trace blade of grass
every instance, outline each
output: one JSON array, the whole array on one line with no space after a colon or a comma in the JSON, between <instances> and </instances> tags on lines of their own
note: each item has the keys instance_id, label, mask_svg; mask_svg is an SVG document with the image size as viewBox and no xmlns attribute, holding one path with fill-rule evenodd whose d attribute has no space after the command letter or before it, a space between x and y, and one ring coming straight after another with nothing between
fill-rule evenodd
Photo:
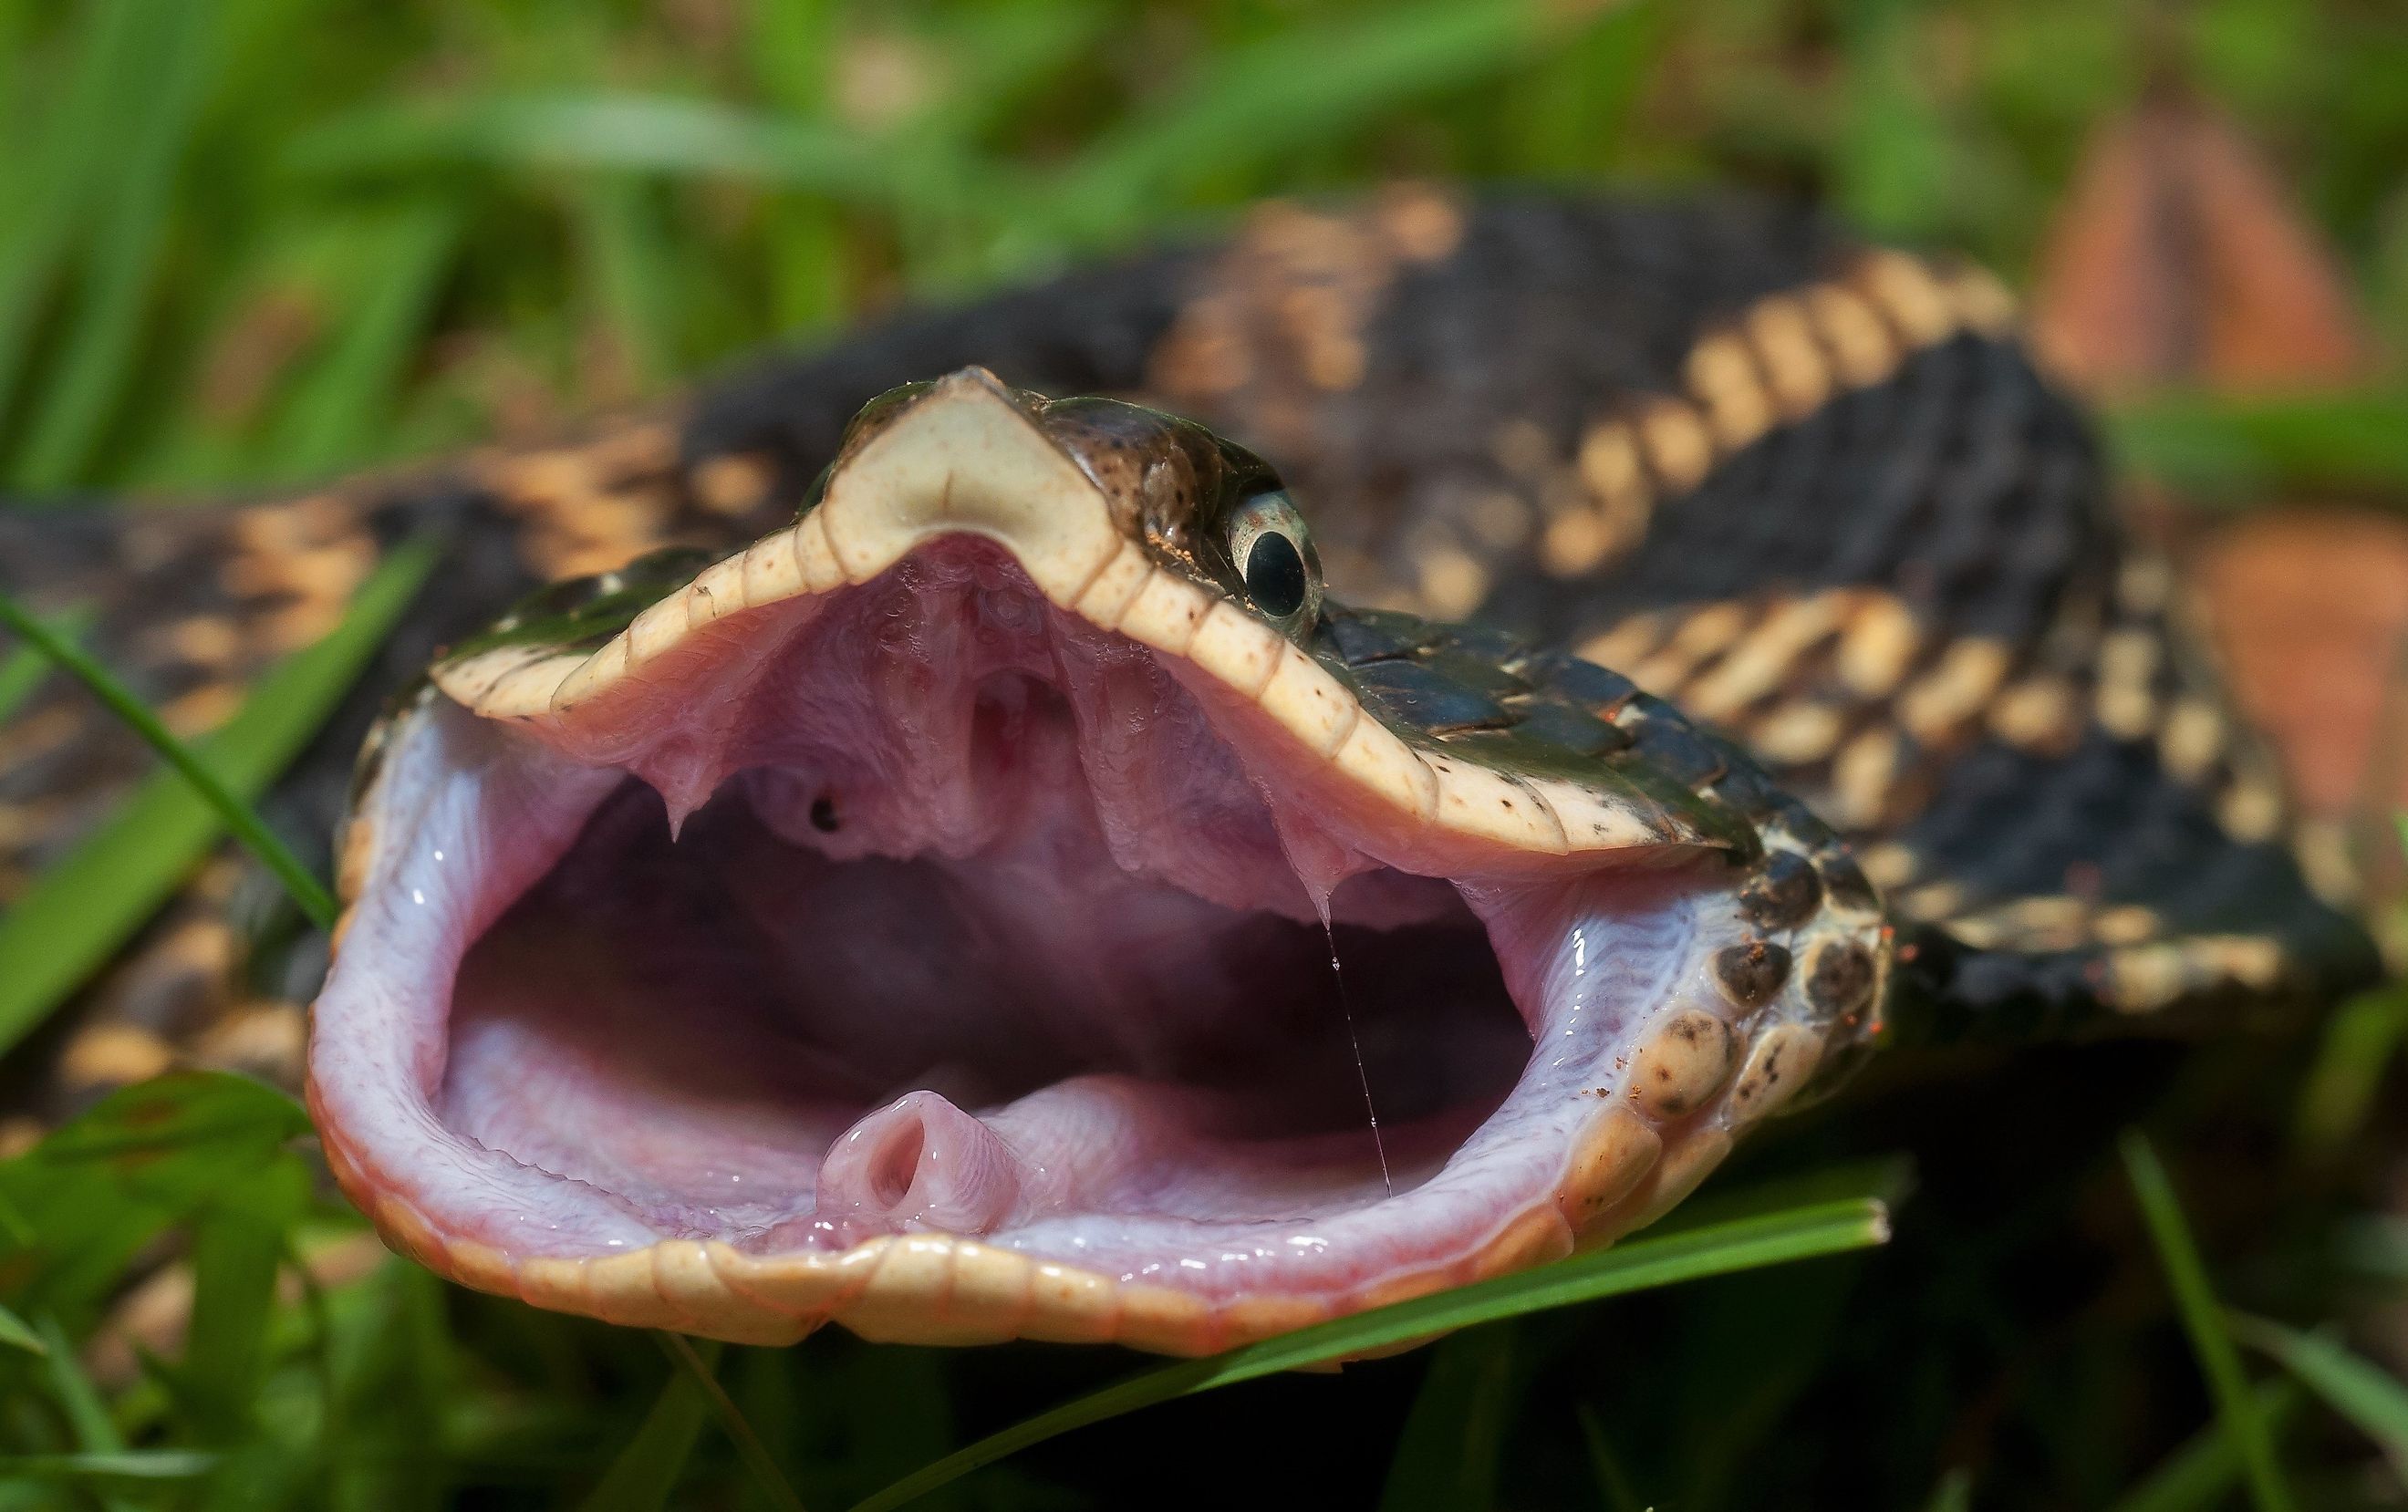
<instances>
[{"instance_id":1,"label":"blade of grass","mask_svg":"<svg viewBox=\"0 0 2408 1512\"><path fill-rule=\"evenodd\" d=\"M19 1349L38 1356L45 1354L48 1347L39 1334L17 1314L5 1307L0 1307L0 1345Z\"/></svg>"},{"instance_id":2,"label":"blade of grass","mask_svg":"<svg viewBox=\"0 0 2408 1512\"><path fill-rule=\"evenodd\" d=\"M1831 1163L1742 1188L1721 1189L1711 1184L1674 1209L1649 1231L1651 1239L1742 1218L1841 1201L1871 1200L1892 1210L1905 1204L1914 1190L1916 1176L1913 1156L1902 1152Z\"/></svg>"},{"instance_id":3,"label":"blade of grass","mask_svg":"<svg viewBox=\"0 0 2408 1512\"><path fill-rule=\"evenodd\" d=\"M2292 1132L2293 1149L2300 1159L2311 1163L2330 1162L2367 1125L2387 1070L2408 1035L2408 987L2393 981L2350 998L2332 1015L2318 1041L2317 1051L2301 1084ZM2408 812L2393 814L2395 842L2408 854Z\"/></svg>"},{"instance_id":4,"label":"blade of grass","mask_svg":"<svg viewBox=\"0 0 2408 1512\"><path fill-rule=\"evenodd\" d=\"M1731 1506L1749 1503L1763 1452L1777 1443L1780 1425L1794 1420L1800 1405L1841 1348L1848 1301L1861 1290L1856 1265L1834 1264L1764 1275L1744 1287L1727 1287L1719 1305L1684 1306L1665 1346L1679 1362L1660 1372L1658 1391L1669 1411L1658 1449L1659 1462L1675 1467L1665 1499L1694 1506Z\"/></svg>"},{"instance_id":5,"label":"blade of grass","mask_svg":"<svg viewBox=\"0 0 2408 1512\"><path fill-rule=\"evenodd\" d=\"M2202 1430L2114 1504L2111 1512L2202 1512L2222 1503L2242 1476L2242 1463L2234 1443L2218 1423ZM2254 1408L2271 1435L2279 1434L2298 1409L2301 1395L2293 1380L2279 1377L2261 1384L2253 1394Z\"/></svg>"},{"instance_id":6,"label":"blade of grass","mask_svg":"<svg viewBox=\"0 0 2408 1512\"><path fill-rule=\"evenodd\" d=\"M466 1347L455 1342L444 1317L442 1284L416 1265L398 1263L382 1267L360 1294L365 1304L356 1332L334 1351L338 1391L336 1408L341 1416L348 1458L328 1458L332 1486L325 1504L343 1512L382 1512L386 1508L437 1508L450 1504L446 1493L456 1472L448 1461L458 1432L449 1419L453 1412L474 1412L480 1400L458 1358Z\"/></svg>"},{"instance_id":7,"label":"blade of grass","mask_svg":"<svg viewBox=\"0 0 2408 1512\"><path fill-rule=\"evenodd\" d=\"M77 1442L88 1452L120 1452L126 1446L99 1394L81 1368L72 1342L55 1319L44 1316L38 1325L49 1382Z\"/></svg>"},{"instance_id":8,"label":"blade of grass","mask_svg":"<svg viewBox=\"0 0 2408 1512\"><path fill-rule=\"evenodd\" d=\"M2319 1038L2315 1055L2300 1085L2292 1131L2293 1147L2302 1159L2314 1163L2333 1159L2356 1137L2372 1113L2386 1073L2408 1031L2408 986L2393 983L2354 996L2334 1012Z\"/></svg>"},{"instance_id":9,"label":"blade of grass","mask_svg":"<svg viewBox=\"0 0 2408 1512\"><path fill-rule=\"evenodd\" d=\"M2105 426L2121 462L2202 502L2244 505L2291 487L2325 487L2395 493L2408 481L2408 393L2374 389L2304 395L2238 396L2188 393L2159 394L2107 410Z\"/></svg>"},{"instance_id":10,"label":"blade of grass","mask_svg":"<svg viewBox=\"0 0 2408 1512\"><path fill-rule=\"evenodd\" d=\"M111 194L82 256L77 307L58 371L47 377L13 474L20 482L37 491L60 490L81 479L133 371L143 311L165 235L178 171L216 58L214 4L172 3L147 5L141 52L122 92L134 123L131 138L103 178Z\"/></svg>"},{"instance_id":11,"label":"blade of grass","mask_svg":"<svg viewBox=\"0 0 2408 1512\"><path fill-rule=\"evenodd\" d=\"M165 1449L148 1449L89 1453L0 1456L0 1478L20 1477L83 1484L131 1481L192 1480L207 1475L216 1464L217 1457L208 1453Z\"/></svg>"},{"instance_id":12,"label":"blade of grass","mask_svg":"<svg viewBox=\"0 0 2408 1512\"><path fill-rule=\"evenodd\" d=\"M752 85L761 96L792 112L815 115L824 104L828 84L839 49L838 10L829 0L756 0L742 12L746 36L739 55L748 66Z\"/></svg>"},{"instance_id":13,"label":"blade of grass","mask_svg":"<svg viewBox=\"0 0 2408 1512\"><path fill-rule=\"evenodd\" d=\"M10 202L5 230L0 230L0 415L6 414L32 344L43 297L86 218L87 206L105 181L101 166L118 145L123 118L120 92L142 40L150 7L136 0L104 0L87 9L69 79L58 107L44 121L40 138L21 159L22 190Z\"/></svg>"},{"instance_id":14,"label":"blade of grass","mask_svg":"<svg viewBox=\"0 0 2408 1512\"><path fill-rule=\"evenodd\" d=\"M0 1273L8 1298L22 1313L75 1329L88 1327L122 1286L124 1269L166 1229L265 1181L281 1181L307 1191L307 1172L290 1145L309 1131L306 1114L295 1099L263 1083L226 1073L176 1071L118 1090L17 1157L0 1163L0 1198L23 1218L22 1232L0 1244Z\"/></svg>"},{"instance_id":15,"label":"blade of grass","mask_svg":"<svg viewBox=\"0 0 2408 1512\"><path fill-rule=\"evenodd\" d=\"M2408 1385L2326 1335L2291 1329L2271 1320L2241 1314L2227 1315L2235 1337L2272 1358L2335 1412L2363 1432L2381 1448L2403 1484L2408 1484Z\"/></svg>"},{"instance_id":16,"label":"blade of grass","mask_svg":"<svg viewBox=\"0 0 2408 1512\"><path fill-rule=\"evenodd\" d=\"M1595 1405L1582 1402L1575 1410L1584 1452L1601 1501L1609 1512L1644 1512L1646 1505L1641 1501L1614 1451Z\"/></svg>"},{"instance_id":17,"label":"blade of grass","mask_svg":"<svg viewBox=\"0 0 2408 1512\"><path fill-rule=\"evenodd\" d=\"M48 1382L74 1439L84 1455L112 1458L125 1454L127 1447L120 1429L84 1369L69 1337L54 1317L43 1315L37 1326L44 1347L43 1362ZM121 1512L126 1504L102 1497L105 1512Z\"/></svg>"},{"instance_id":18,"label":"blade of grass","mask_svg":"<svg viewBox=\"0 0 2408 1512\"><path fill-rule=\"evenodd\" d=\"M183 1357L176 1372L204 1442L231 1446L251 1433L254 1407L268 1368L268 1336L279 1273L291 1245L291 1232L307 1211L310 1193L307 1171L295 1162L270 1165L200 1213L192 1226L192 1264L194 1291Z\"/></svg>"},{"instance_id":19,"label":"blade of grass","mask_svg":"<svg viewBox=\"0 0 2408 1512\"><path fill-rule=\"evenodd\" d=\"M322 359L316 363L280 410L257 470L265 476L309 479L366 456L414 349L423 335L461 238L463 218L451 205L423 203L396 211L358 234L363 244L349 288L338 291L347 311Z\"/></svg>"},{"instance_id":20,"label":"blade of grass","mask_svg":"<svg viewBox=\"0 0 2408 1512\"><path fill-rule=\"evenodd\" d=\"M657 1512L667 1506L710 1413L709 1400L695 1374L675 1364L641 1426L615 1458L592 1493L580 1505L580 1512ZM718 1346L707 1346L715 1359Z\"/></svg>"},{"instance_id":21,"label":"blade of grass","mask_svg":"<svg viewBox=\"0 0 2408 1512\"><path fill-rule=\"evenodd\" d=\"M6 721L29 698L54 665L53 660L33 645L23 645L0 661L0 721ZM73 645L88 631L94 617L88 606L79 606L49 617L44 624L59 639Z\"/></svg>"},{"instance_id":22,"label":"blade of grass","mask_svg":"<svg viewBox=\"0 0 2408 1512\"><path fill-rule=\"evenodd\" d=\"M803 1512L803 1505L748 1420L720 1383L714 1371L719 1351L713 1348L708 1358L685 1335L663 1332L655 1335L677 1367L691 1377L721 1421L722 1426L752 1477L757 1489L775 1505L789 1512Z\"/></svg>"},{"instance_id":23,"label":"blade of grass","mask_svg":"<svg viewBox=\"0 0 2408 1512\"><path fill-rule=\"evenodd\" d=\"M1154 195L1208 167L1216 172L1330 137L1410 97L1478 78L1525 56L1556 30L1557 7L1525 0L1428 0L1406 9L1390 7L1319 26L1301 28L1221 54L1201 74L1156 106L1106 134L1071 164L1056 188L1056 212L1082 235L1111 235L1124 229Z\"/></svg>"},{"instance_id":24,"label":"blade of grass","mask_svg":"<svg viewBox=\"0 0 2408 1512\"><path fill-rule=\"evenodd\" d=\"M876 1347L822 1348L808 1377L796 1371L788 1378L801 1400L814 1410L814 1420L804 1423L805 1435L799 1442L791 1434L786 1442L798 1448L813 1440L848 1446L843 1468L804 1458L794 1462L796 1474L815 1476L818 1499L834 1507L919 1470L951 1452L964 1441L955 1427L953 1350L878 1345ZM960 1512L973 1504L957 1493L934 1499L947 1512Z\"/></svg>"},{"instance_id":25,"label":"blade of grass","mask_svg":"<svg viewBox=\"0 0 2408 1512\"><path fill-rule=\"evenodd\" d=\"M1420 1391L1402 1428L1379 1505L1380 1512L1471 1512L1494 1506L1498 1466L1513 1404L1514 1364L1510 1323L1454 1334L1433 1350Z\"/></svg>"},{"instance_id":26,"label":"blade of grass","mask_svg":"<svg viewBox=\"0 0 2408 1512\"><path fill-rule=\"evenodd\" d=\"M594 316L610 339L638 392L650 390L677 367L677 322L671 254L652 199L656 185L633 176L614 174L596 176L572 191L571 198Z\"/></svg>"},{"instance_id":27,"label":"blade of grass","mask_svg":"<svg viewBox=\"0 0 2408 1512\"><path fill-rule=\"evenodd\" d=\"M2224 1434L2231 1440L2258 1512L2290 1512L2295 1505L2276 1460L2272 1441L2256 1403L2172 1184L2146 1137L2137 1130L2126 1133L2120 1145L2128 1177L2172 1291L2178 1313L2216 1405Z\"/></svg>"},{"instance_id":28,"label":"blade of grass","mask_svg":"<svg viewBox=\"0 0 2408 1512\"><path fill-rule=\"evenodd\" d=\"M1928 66L1915 50L1924 31L1916 7L1898 0L1858 0L1842 11L1848 65L1843 74L1842 123L1835 137L1832 166L1835 196L1855 221L1885 235L1905 237L1931 236L1947 212L1955 181L1947 119L1935 106Z\"/></svg>"},{"instance_id":29,"label":"blade of grass","mask_svg":"<svg viewBox=\"0 0 2408 1512\"><path fill-rule=\"evenodd\" d=\"M2408 1218L2386 1214L2363 1213L2343 1220L2336 1227L2331 1253L2342 1272L2356 1277L2393 1283L2408 1282Z\"/></svg>"},{"instance_id":30,"label":"blade of grass","mask_svg":"<svg viewBox=\"0 0 2408 1512\"><path fill-rule=\"evenodd\" d=\"M292 144L285 165L302 174L351 177L381 174L417 174L466 164L538 171L599 170L752 179L882 204L893 192L874 143L832 125L699 99L627 93L584 94L497 94L442 104L376 105L325 123Z\"/></svg>"},{"instance_id":31,"label":"blade of grass","mask_svg":"<svg viewBox=\"0 0 2408 1512\"><path fill-rule=\"evenodd\" d=\"M245 847L274 871L305 912L321 928L332 927L336 912L334 898L241 798L237 797L196 750L176 737L149 707L96 660L72 642L58 636L38 618L0 592L0 622L85 685L92 693L183 777Z\"/></svg>"},{"instance_id":32,"label":"blade of grass","mask_svg":"<svg viewBox=\"0 0 2408 1512\"><path fill-rule=\"evenodd\" d=\"M846 225L834 206L790 194L765 205L762 234L767 246L770 325L781 332L796 332L837 323L845 311L843 251ZM811 119L823 112L838 47L836 8L818 0L762 0L747 8L747 45L744 50L754 87L763 97L796 118Z\"/></svg>"},{"instance_id":33,"label":"blade of grass","mask_svg":"<svg viewBox=\"0 0 2408 1512\"><path fill-rule=\"evenodd\" d=\"M1666 35L1669 8L1647 0L1627 0L1608 11L1590 33L1551 50L1512 89L1497 117L1510 153L1524 165L1521 171L1533 177L1578 182L1590 179L1630 136L1630 119L1641 90L1658 74L1659 39Z\"/></svg>"},{"instance_id":34,"label":"blade of grass","mask_svg":"<svg viewBox=\"0 0 2408 1512\"><path fill-rule=\"evenodd\" d=\"M416 593L437 555L432 542L420 540L397 548L361 590L343 623L322 640L269 669L227 724L190 750L158 727L157 720L120 687L105 697L113 709L163 738L179 770L156 775L73 853L47 871L0 922L0 1050L16 1043L162 902L224 826L265 845L284 862L277 870L312 919L332 920L332 899L246 807L305 746ZM89 659L2 598L10 625L70 666L93 667Z\"/></svg>"},{"instance_id":35,"label":"blade of grass","mask_svg":"<svg viewBox=\"0 0 2408 1512\"><path fill-rule=\"evenodd\" d=\"M1970 1470L1962 1466L1954 1466L1943 1473L1935 1486L1932 1495L1927 1505L1927 1512L1972 1512L1972 1476Z\"/></svg>"},{"instance_id":36,"label":"blade of grass","mask_svg":"<svg viewBox=\"0 0 2408 1512\"><path fill-rule=\"evenodd\" d=\"M1885 1242L1887 1212L1879 1203L1861 1199L1774 1213L1634 1243L1312 1327L1205 1359L1182 1362L1140 1374L968 1445L856 1505L852 1512L879 1512L900 1505L995 1461L1072 1430L1168 1400L1295 1369L1342 1360L1454 1329L1707 1277L1851 1250Z\"/></svg>"},{"instance_id":37,"label":"blade of grass","mask_svg":"<svg viewBox=\"0 0 2408 1512\"><path fill-rule=\"evenodd\" d=\"M948 87L932 98L913 128L962 143L1007 120L1009 110L1049 78L1055 78L1111 30L1114 18L1106 7L1088 0L1059 0L1046 7L1021 7L966 12L946 27L947 58L951 65Z\"/></svg>"}]
</instances>

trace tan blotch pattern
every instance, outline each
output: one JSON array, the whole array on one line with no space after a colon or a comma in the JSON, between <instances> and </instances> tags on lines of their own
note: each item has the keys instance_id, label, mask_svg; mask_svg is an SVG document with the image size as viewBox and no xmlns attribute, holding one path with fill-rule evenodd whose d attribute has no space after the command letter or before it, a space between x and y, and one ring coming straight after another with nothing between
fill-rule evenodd
<instances>
[{"instance_id":1,"label":"tan blotch pattern","mask_svg":"<svg viewBox=\"0 0 2408 1512\"><path fill-rule=\"evenodd\" d=\"M2007 675L2010 652L2002 642L1980 636L1944 642L1926 633L1903 600L1882 589L1830 590L1706 604L1631 617L1580 646L1581 655L1630 675L1638 685L1730 734L1817 795L1825 812L1844 828L1865 831L1897 820L1914 795L1910 777L1980 733Z\"/></svg>"},{"instance_id":2,"label":"tan blotch pattern","mask_svg":"<svg viewBox=\"0 0 2408 1512\"><path fill-rule=\"evenodd\" d=\"M679 443L672 424L657 421L625 426L585 445L490 456L476 463L471 474L521 525L518 549L532 575L546 579L580 576L613 568L671 541L681 491L673 470ZM696 478L697 492L715 483L724 501L736 504L738 479L729 473Z\"/></svg>"},{"instance_id":3,"label":"tan blotch pattern","mask_svg":"<svg viewBox=\"0 0 2408 1512\"><path fill-rule=\"evenodd\" d=\"M1398 185L1386 191L1362 214L1326 214L1278 200L1256 208L1217 264L1209 288L1181 311L1150 363L1149 388L1173 402L1221 413L1233 406L1244 415L1248 429L1275 451L1309 441L1319 398L1359 386L1370 362L1364 332L1391 282L1404 267L1440 261L1453 251L1463 233L1463 210L1449 195L1421 185Z\"/></svg>"},{"instance_id":4,"label":"tan blotch pattern","mask_svg":"<svg viewBox=\"0 0 2408 1512\"><path fill-rule=\"evenodd\" d=\"M2006 642L1973 635L1946 641L1925 631L1904 601L1882 591L1846 590L1704 604L1633 616L1582 645L1581 651L1741 739L1839 827L1857 834L1894 828L1918 811L1941 765L1971 741L1986 735L2040 754L2063 754L2093 723L2115 738L2150 744L2169 777L2198 789L2224 831L2241 842L2289 839L2321 895L2346 899L2352 883L2346 857L2326 834L2298 827L2272 764L2244 735L2201 669L2181 662L2168 622L2178 611L2172 570L2161 557L2143 554L2087 595L2074 593L2023 665ZM2183 936L2151 908L2069 892L2005 898L1975 895L1957 880L1922 880L1919 858L1898 841L1874 841L1860 852L1867 877L1889 893L1902 919L1943 927L1974 949L2042 952L2098 950L2101 991L2126 1011L2142 1013L2219 982L2262 989L2279 969L2272 940Z\"/></svg>"},{"instance_id":5,"label":"tan blotch pattern","mask_svg":"<svg viewBox=\"0 0 2408 1512\"><path fill-rule=\"evenodd\" d=\"M1801 419L1839 393L1885 381L1914 354L1964 331L2002 335L2015 319L2013 296L1992 276L1970 266L1943 267L1897 252L1878 250L1862 255L1843 275L1828 283L1767 297L1699 338L1683 364L1681 392L1651 398L1630 412L1596 422L1577 442L1572 470L1584 487L1541 494L1548 510L1539 555L1547 572L1565 578L1593 572L1632 548L1643 537L1655 505L1694 490L1723 461L1781 425Z\"/></svg>"}]
</instances>

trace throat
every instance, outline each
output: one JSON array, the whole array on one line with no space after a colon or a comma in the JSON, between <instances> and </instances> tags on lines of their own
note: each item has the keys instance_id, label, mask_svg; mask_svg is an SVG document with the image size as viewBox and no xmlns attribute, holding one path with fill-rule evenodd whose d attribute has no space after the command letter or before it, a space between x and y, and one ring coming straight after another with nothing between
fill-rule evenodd
<instances>
[{"instance_id":1,"label":"throat","mask_svg":"<svg viewBox=\"0 0 2408 1512\"><path fill-rule=\"evenodd\" d=\"M1531 1045L1477 919L1445 883L1386 875L1341 887L1326 922L1215 902L1120 870L1091 811L1077 824L1051 804L1030 808L1047 820L960 856L831 858L761 819L761 797L789 784L746 780L695 814L673 841L659 798L633 783L603 804L562 863L467 953L454 1000L440 1112L458 1133L524 1163L616 1193L666 1232L778 1246L842 1244L918 1225L981 1233L1077 1211L1147 1211L1199 1220L1252 1221L1359 1205L1426 1179L1504 1101ZM1364 1132L1375 1084L1389 1116Z\"/></svg>"}]
</instances>

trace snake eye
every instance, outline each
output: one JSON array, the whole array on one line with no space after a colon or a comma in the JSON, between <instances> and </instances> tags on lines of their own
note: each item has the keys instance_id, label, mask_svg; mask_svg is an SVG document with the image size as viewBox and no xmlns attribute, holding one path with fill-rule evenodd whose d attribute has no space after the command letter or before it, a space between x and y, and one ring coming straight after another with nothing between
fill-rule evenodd
<instances>
[{"instance_id":1,"label":"snake eye","mask_svg":"<svg viewBox=\"0 0 2408 1512\"><path fill-rule=\"evenodd\" d=\"M1318 592L1318 560L1300 513L1285 491L1257 492L1245 500L1231 513L1227 537L1230 557L1254 606L1270 619L1288 621L1309 619Z\"/></svg>"}]
</instances>

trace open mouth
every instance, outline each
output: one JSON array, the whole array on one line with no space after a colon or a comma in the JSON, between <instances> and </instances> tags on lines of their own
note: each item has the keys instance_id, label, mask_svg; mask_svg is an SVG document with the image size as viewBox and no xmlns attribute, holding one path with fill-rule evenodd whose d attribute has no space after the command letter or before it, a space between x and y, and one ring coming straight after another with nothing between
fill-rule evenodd
<instances>
[{"instance_id":1,"label":"open mouth","mask_svg":"<svg viewBox=\"0 0 2408 1512\"><path fill-rule=\"evenodd\" d=\"M1645 747L1585 787L1415 746L1266 617L1166 571L1108 504L1151 414L1082 452L982 375L957 377L878 417L797 530L706 572L595 650L506 644L454 662L388 736L346 850L351 912L313 1031L310 1093L337 1175L392 1239L447 1275L550 1306L741 1339L787 1340L833 1317L875 1338L1111 1340L1189 1353L1554 1258L1660 1213L1713 1166L1738 1129L1793 1094L1834 1046L1861 1036L1882 968L1877 908L1791 805L1753 820L1749 845L1633 777Z\"/></svg>"}]
</instances>

